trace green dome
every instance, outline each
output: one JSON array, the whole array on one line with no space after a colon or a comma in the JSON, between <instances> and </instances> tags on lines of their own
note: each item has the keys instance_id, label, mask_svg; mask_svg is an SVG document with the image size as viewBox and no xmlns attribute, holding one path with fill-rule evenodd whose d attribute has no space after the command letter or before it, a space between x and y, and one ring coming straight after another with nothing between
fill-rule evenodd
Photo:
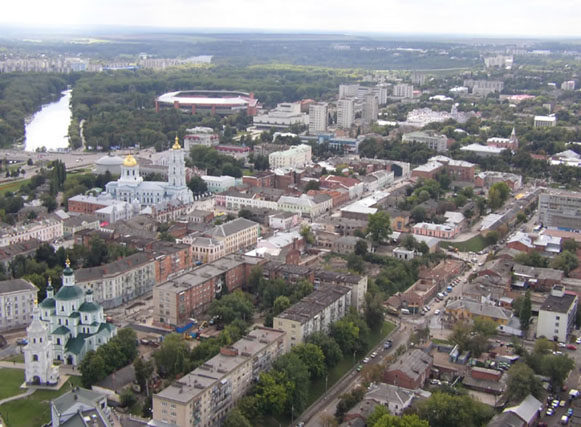
<instances>
[{"instance_id":1,"label":"green dome","mask_svg":"<svg viewBox=\"0 0 581 427\"><path fill-rule=\"evenodd\" d=\"M56 306L56 302L54 298L47 298L40 303L40 307L46 309L54 308Z\"/></svg>"},{"instance_id":2,"label":"green dome","mask_svg":"<svg viewBox=\"0 0 581 427\"><path fill-rule=\"evenodd\" d=\"M69 276L73 275L73 271L72 268L71 268L67 266L63 271L63 275L65 276Z\"/></svg>"},{"instance_id":3,"label":"green dome","mask_svg":"<svg viewBox=\"0 0 581 427\"><path fill-rule=\"evenodd\" d=\"M100 310L100 306L92 302L85 302L79 307L79 311L82 312L95 312Z\"/></svg>"},{"instance_id":4,"label":"green dome","mask_svg":"<svg viewBox=\"0 0 581 427\"><path fill-rule=\"evenodd\" d=\"M84 293L80 287L76 286L62 286L55 296L55 300L72 300L79 299L84 297Z\"/></svg>"}]
</instances>

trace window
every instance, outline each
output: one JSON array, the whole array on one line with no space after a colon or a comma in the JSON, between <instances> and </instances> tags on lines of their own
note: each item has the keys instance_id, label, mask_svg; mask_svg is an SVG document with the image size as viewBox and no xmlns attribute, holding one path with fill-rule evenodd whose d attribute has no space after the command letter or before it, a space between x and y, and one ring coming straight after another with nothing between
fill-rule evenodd
<instances>
[{"instance_id":1,"label":"window","mask_svg":"<svg viewBox=\"0 0 581 427\"><path fill-rule=\"evenodd\" d=\"M39 359L38 360L38 356L37 354L33 354L32 359L34 361L38 361Z\"/></svg>"}]
</instances>

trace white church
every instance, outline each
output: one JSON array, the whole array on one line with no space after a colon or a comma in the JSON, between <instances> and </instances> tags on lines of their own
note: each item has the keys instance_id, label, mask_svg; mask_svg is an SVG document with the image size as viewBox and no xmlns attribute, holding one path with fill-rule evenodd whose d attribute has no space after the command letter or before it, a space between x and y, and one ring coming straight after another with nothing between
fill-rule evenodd
<instances>
[{"instance_id":1,"label":"white church","mask_svg":"<svg viewBox=\"0 0 581 427\"><path fill-rule=\"evenodd\" d=\"M75 282L74 273L67 259L66 267L63 271L62 281L63 285L56 295L50 281L47 288L47 297L35 310L34 319L27 330L28 338L28 344L24 347L25 363L25 374L26 382L30 384L52 384L59 379L53 368L53 361L58 360L70 365L78 365L86 353L108 342L117 332L116 326L105 321L103 307L94 302L91 289L85 293Z\"/></svg>"},{"instance_id":2,"label":"white church","mask_svg":"<svg viewBox=\"0 0 581 427\"><path fill-rule=\"evenodd\" d=\"M168 182L156 181L144 181L139 172L139 166L135 158L130 154L126 156L121 166L121 176L117 181L113 181L106 184L106 193L110 194L113 199L133 203L137 202L142 206L155 206L165 202L178 202L182 204L187 204L192 203L194 199L192 191L186 186L185 154L181 147L177 135L173 147L169 150L168 169Z\"/></svg>"}]
</instances>

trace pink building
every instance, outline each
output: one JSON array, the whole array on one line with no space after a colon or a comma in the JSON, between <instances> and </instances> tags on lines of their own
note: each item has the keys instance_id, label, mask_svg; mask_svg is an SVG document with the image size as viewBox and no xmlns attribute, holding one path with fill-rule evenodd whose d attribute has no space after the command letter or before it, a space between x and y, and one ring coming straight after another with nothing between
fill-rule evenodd
<instances>
[{"instance_id":1,"label":"pink building","mask_svg":"<svg viewBox=\"0 0 581 427\"><path fill-rule=\"evenodd\" d=\"M444 239L452 239L459 233L459 229L451 224L447 223L445 224L423 223L418 223L413 226L413 234L426 236Z\"/></svg>"}]
</instances>

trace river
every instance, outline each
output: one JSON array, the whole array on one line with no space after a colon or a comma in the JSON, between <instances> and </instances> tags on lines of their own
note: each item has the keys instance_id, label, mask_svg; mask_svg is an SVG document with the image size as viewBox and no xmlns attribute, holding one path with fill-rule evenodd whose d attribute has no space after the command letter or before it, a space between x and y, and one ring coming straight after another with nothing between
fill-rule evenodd
<instances>
[{"instance_id":1,"label":"river","mask_svg":"<svg viewBox=\"0 0 581 427\"><path fill-rule=\"evenodd\" d=\"M31 120L25 127L25 151L34 151L38 148L45 147L49 151L55 151L69 146L68 130L72 116L72 112L70 108L71 90L62 91L62 96L59 100L43 106L41 110L34 115Z\"/></svg>"}]
</instances>

